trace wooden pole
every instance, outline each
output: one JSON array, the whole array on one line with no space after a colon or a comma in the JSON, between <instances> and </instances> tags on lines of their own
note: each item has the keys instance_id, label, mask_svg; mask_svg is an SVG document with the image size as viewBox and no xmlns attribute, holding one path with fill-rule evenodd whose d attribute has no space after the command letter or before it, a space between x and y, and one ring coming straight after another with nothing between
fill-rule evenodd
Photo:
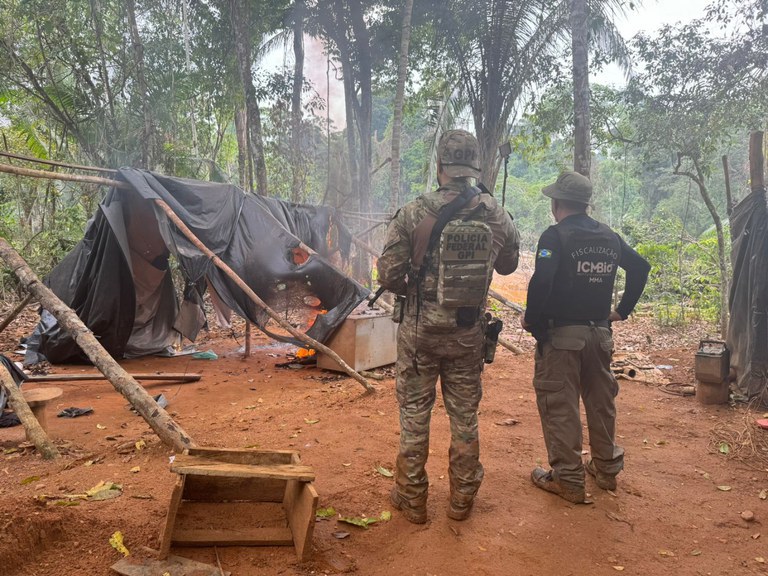
<instances>
[{"instance_id":1,"label":"wooden pole","mask_svg":"<svg viewBox=\"0 0 768 576\"><path fill-rule=\"evenodd\" d=\"M6 390L9 396L9 404L16 414L21 422L26 432L27 436L33 443L44 459L51 460L59 457L60 455L56 447L48 437L45 431L38 422L24 397L22 392L5 366L0 366L0 383Z\"/></svg>"},{"instance_id":2,"label":"wooden pole","mask_svg":"<svg viewBox=\"0 0 768 576\"><path fill-rule=\"evenodd\" d=\"M155 203L160 207L179 230L191 242L213 262L215 266L222 270L253 302L263 310L280 326L297 339L318 351L328 356L341 366L344 371L362 385L368 393L375 393L375 389L363 376L358 373L328 347L300 331L281 318L279 314L265 303L231 268L202 243L163 200L156 199ZM302 249L309 250L306 246L302 244Z\"/></svg>"},{"instance_id":3,"label":"wooden pole","mask_svg":"<svg viewBox=\"0 0 768 576\"><path fill-rule=\"evenodd\" d=\"M53 382L82 381L97 381L106 379L105 375L100 374L61 374L29 375L28 381L37 383L44 382L48 383ZM190 383L199 381L202 375L191 373L187 374L171 373L158 374L144 373L140 374L129 374L132 378L138 381L144 380L165 381Z\"/></svg>"},{"instance_id":4,"label":"wooden pole","mask_svg":"<svg viewBox=\"0 0 768 576\"><path fill-rule=\"evenodd\" d=\"M246 319L245 324L245 339L244 354L244 358L249 358L251 354L251 325L250 321Z\"/></svg>"},{"instance_id":5,"label":"wooden pole","mask_svg":"<svg viewBox=\"0 0 768 576\"><path fill-rule=\"evenodd\" d=\"M125 188L131 187L128 183L107 178L92 176L63 173L56 172L56 173L45 171L25 168L4 164L0 164L0 172L3 172L15 175L56 180L83 182L87 183Z\"/></svg>"},{"instance_id":6,"label":"wooden pole","mask_svg":"<svg viewBox=\"0 0 768 576\"><path fill-rule=\"evenodd\" d=\"M30 302L32 299L32 294L28 294L9 314L0 324L0 333L5 330L10 323L17 317Z\"/></svg>"},{"instance_id":7,"label":"wooden pole","mask_svg":"<svg viewBox=\"0 0 768 576\"><path fill-rule=\"evenodd\" d=\"M488 295L495 299L504 305L514 310L519 313L524 313L525 309L521 306L509 300L504 297L499 293L491 288L489 288Z\"/></svg>"},{"instance_id":8,"label":"wooden pole","mask_svg":"<svg viewBox=\"0 0 768 576\"><path fill-rule=\"evenodd\" d=\"M104 349L96 338L75 313L41 282L21 257L8 243L5 239L0 238L0 256L27 289L58 321L91 361L129 402L151 427L164 443L179 451L195 446L194 442L174 420L154 400Z\"/></svg>"}]
</instances>

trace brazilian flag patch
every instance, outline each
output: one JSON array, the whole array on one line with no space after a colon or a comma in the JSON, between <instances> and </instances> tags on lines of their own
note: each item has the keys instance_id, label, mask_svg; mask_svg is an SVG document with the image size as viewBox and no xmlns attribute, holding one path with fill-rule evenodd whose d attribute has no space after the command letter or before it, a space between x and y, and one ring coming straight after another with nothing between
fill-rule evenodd
<instances>
[{"instance_id":1,"label":"brazilian flag patch","mask_svg":"<svg viewBox=\"0 0 768 576\"><path fill-rule=\"evenodd\" d=\"M537 258L551 258L552 256L552 251L548 249L543 248L538 251Z\"/></svg>"}]
</instances>

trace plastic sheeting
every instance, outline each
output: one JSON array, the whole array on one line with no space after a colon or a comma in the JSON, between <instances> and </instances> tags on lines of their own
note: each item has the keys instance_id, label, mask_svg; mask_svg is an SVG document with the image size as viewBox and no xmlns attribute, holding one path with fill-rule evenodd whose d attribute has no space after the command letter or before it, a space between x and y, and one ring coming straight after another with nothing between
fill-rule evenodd
<instances>
[{"instance_id":1,"label":"plastic sheeting","mask_svg":"<svg viewBox=\"0 0 768 576\"><path fill-rule=\"evenodd\" d=\"M735 392L749 400L758 399L762 405L768 406L768 213L765 190L754 191L735 207L731 216L732 253L733 276L729 300L730 319L727 341L731 359L731 366L736 372Z\"/></svg>"},{"instance_id":2,"label":"plastic sheeting","mask_svg":"<svg viewBox=\"0 0 768 576\"><path fill-rule=\"evenodd\" d=\"M275 338L296 343L290 335L276 331L267 315L256 306L239 287L181 233L154 202L156 198L165 201L192 232L270 306L279 311L294 325L307 324L306 334L323 343L354 308L368 295L369 291L345 275L326 260L329 232L336 231L343 254L348 255L350 233L338 222L333 222L334 213L331 208L291 204L276 199L250 195L231 185L173 178L135 169L122 169L119 174L131 189L112 188L87 228L84 238L49 275L45 283L72 308L114 357L137 356L160 352L177 339L179 331L192 340L205 321L201 295L209 284L224 304ZM84 360L81 352L72 339L48 315L31 336L25 364L33 364L46 358L53 363ZM186 284L184 306L178 307L168 262L169 255L175 255ZM310 256L299 248L302 242L319 254Z\"/></svg>"}]
</instances>

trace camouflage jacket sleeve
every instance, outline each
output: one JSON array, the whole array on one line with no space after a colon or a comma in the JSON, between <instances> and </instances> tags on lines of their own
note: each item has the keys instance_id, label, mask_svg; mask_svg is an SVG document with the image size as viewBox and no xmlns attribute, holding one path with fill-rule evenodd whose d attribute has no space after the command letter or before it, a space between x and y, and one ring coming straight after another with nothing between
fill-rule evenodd
<instances>
[{"instance_id":1,"label":"camouflage jacket sleeve","mask_svg":"<svg viewBox=\"0 0 768 576\"><path fill-rule=\"evenodd\" d=\"M501 213L498 217L498 225L502 231L500 237L504 239L503 245L501 246L494 264L494 268L500 275L509 275L517 269L519 258L519 252L520 238L519 233L510 216L503 208L497 207Z\"/></svg>"},{"instance_id":2,"label":"camouflage jacket sleeve","mask_svg":"<svg viewBox=\"0 0 768 576\"><path fill-rule=\"evenodd\" d=\"M405 210L401 209L395 215L388 226L384 250L377 263L378 279L381 286L398 295L405 295L407 287L406 278L411 265L411 258L410 233L406 224Z\"/></svg>"}]
</instances>

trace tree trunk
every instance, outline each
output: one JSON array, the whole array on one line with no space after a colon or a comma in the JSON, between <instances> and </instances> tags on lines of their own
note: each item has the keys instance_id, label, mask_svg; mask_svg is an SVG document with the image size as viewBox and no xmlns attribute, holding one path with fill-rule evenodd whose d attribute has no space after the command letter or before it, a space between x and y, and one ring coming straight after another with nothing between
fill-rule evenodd
<instances>
[{"instance_id":1,"label":"tree trunk","mask_svg":"<svg viewBox=\"0 0 768 576\"><path fill-rule=\"evenodd\" d=\"M153 429L163 442L178 451L194 446L193 441L154 400L104 349L93 334L69 307L65 304L47 287L43 284L20 256L4 239L0 237L0 256L25 287L55 318L80 347L90 360L107 378L117 391L121 393Z\"/></svg>"},{"instance_id":2,"label":"tree trunk","mask_svg":"<svg viewBox=\"0 0 768 576\"><path fill-rule=\"evenodd\" d=\"M691 157L696 173L680 170L683 155L678 152L678 162L674 170L674 174L687 176L695 182L699 189L700 194L709 211L716 229L718 249L718 261L720 276L720 328L721 338L725 339L727 335L728 323L728 298L729 286L727 258L726 260L724 233L722 221L712 200L705 183L703 174L698 162L695 158Z\"/></svg>"},{"instance_id":3,"label":"tree trunk","mask_svg":"<svg viewBox=\"0 0 768 576\"><path fill-rule=\"evenodd\" d=\"M574 130L574 170L588 178L590 177L591 160L590 139L590 118L588 54L588 8L586 0L571 0L571 20L573 71Z\"/></svg>"},{"instance_id":4,"label":"tree trunk","mask_svg":"<svg viewBox=\"0 0 768 576\"><path fill-rule=\"evenodd\" d=\"M185 58L185 72L191 76L190 38L188 18L187 5L188 0L181 0L183 34ZM192 154L196 160L199 156L197 129L196 131L195 98L191 97L187 104L189 110L192 141Z\"/></svg>"},{"instance_id":5,"label":"tree trunk","mask_svg":"<svg viewBox=\"0 0 768 576\"><path fill-rule=\"evenodd\" d=\"M152 118L148 87L144 71L144 51L137 24L135 10L135 0L126 0L125 5L129 24L134 60L136 68L136 78L143 117L143 132L141 144L141 154L140 167L150 169L152 145Z\"/></svg>"},{"instance_id":6,"label":"tree trunk","mask_svg":"<svg viewBox=\"0 0 768 576\"><path fill-rule=\"evenodd\" d=\"M392 134L391 163L391 194L389 206L390 213L394 213L400 202L400 164L402 117L404 101L405 82L407 75L407 70L409 47L411 32L411 20L413 8L413 0L406 0L403 15L396 93L394 104L394 110Z\"/></svg>"},{"instance_id":7,"label":"tree trunk","mask_svg":"<svg viewBox=\"0 0 768 576\"><path fill-rule=\"evenodd\" d=\"M240 78L245 96L245 103L247 114L247 122L251 153L255 167L256 177L256 192L261 195L267 195L267 176L262 135L260 111L256 97L251 70L252 60L252 48L249 24L250 18L249 3L245 0L230 0L230 13Z\"/></svg>"},{"instance_id":8,"label":"tree trunk","mask_svg":"<svg viewBox=\"0 0 768 576\"><path fill-rule=\"evenodd\" d=\"M247 124L247 112L242 102L235 104L234 121L238 146L238 170L240 186L246 191L253 192L253 174L250 150L248 145Z\"/></svg>"},{"instance_id":9,"label":"tree trunk","mask_svg":"<svg viewBox=\"0 0 768 576\"><path fill-rule=\"evenodd\" d=\"M9 404L16 414L24 427L27 435L45 460L57 459L60 455L56 447L47 436L47 434L35 417L31 409L25 399L22 392L5 366L0 366L0 384L7 390L9 397Z\"/></svg>"},{"instance_id":10,"label":"tree trunk","mask_svg":"<svg viewBox=\"0 0 768 576\"><path fill-rule=\"evenodd\" d=\"M301 148L301 135L302 113L301 97L304 79L304 48L303 35L305 11L305 0L295 0L294 5L293 41L294 57L294 69L293 88L291 106L291 145L292 167L292 200L299 203L303 197L304 169Z\"/></svg>"}]
</instances>

